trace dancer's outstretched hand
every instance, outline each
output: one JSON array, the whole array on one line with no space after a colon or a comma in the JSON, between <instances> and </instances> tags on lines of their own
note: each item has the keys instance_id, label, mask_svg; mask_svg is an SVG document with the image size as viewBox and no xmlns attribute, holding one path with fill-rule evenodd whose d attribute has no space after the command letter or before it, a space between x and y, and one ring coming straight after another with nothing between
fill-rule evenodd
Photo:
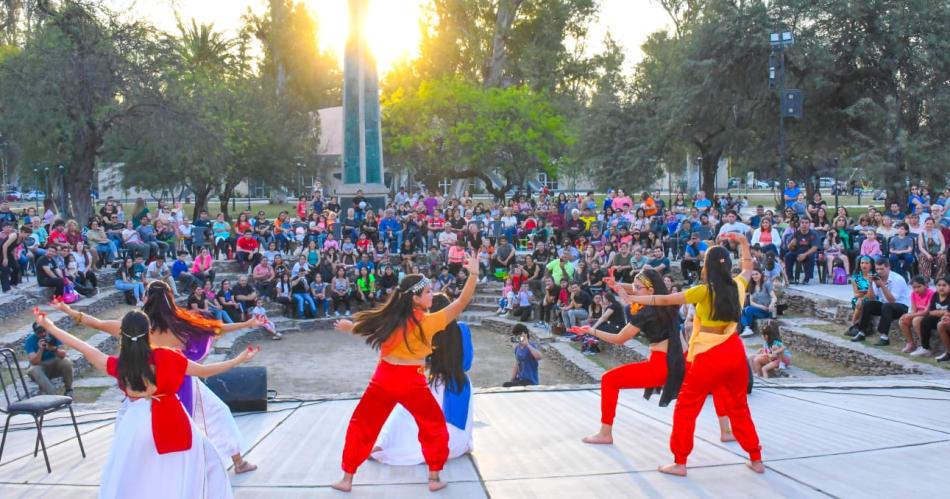
<instances>
[{"instance_id":1,"label":"dancer's outstretched hand","mask_svg":"<svg viewBox=\"0 0 950 499\"><path fill-rule=\"evenodd\" d=\"M585 325L583 326L573 326L567 330L576 335L581 336L585 335L590 334L591 330L591 325Z\"/></svg>"},{"instance_id":2,"label":"dancer's outstretched hand","mask_svg":"<svg viewBox=\"0 0 950 499\"><path fill-rule=\"evenodd\" d=\"M255 328L264 325L264 320L258 315L253 315L247 322L247 326L250 328Z\"/></svg>"},{"instance_id":3,"label":"dancer's outstretched hand","mask_svg":"<svg viewBox=\"0 0 950 499\"><path fill-rule=\"evenodd\" d=\"M48 304L53 308L61 312L68 313L71 309L71 307L59 298L54 297L52 301Z\"/></svg>"},{"instance_id":4,"label":"dancer's outstretched hand","mask_svg":"<svg viewBox=\"0 0 950 499\"><path fill-rule=\"evenodd\" d=\"M479 272L479 261L477 255L473 254L468 254L466 262L465 267L468 272L470 276L477 276Z\"/></svg>"},{"instance_id":5,"label":"dancer's outstretched hand","mask_svg":"<svg viewBox=\"0 0 950 499\"><path fill-rule=\"evenodd\" d=\"M351 320L345 319L341 319L334 322L334 327L338 330L346 332L352 332L354 324Z\"/></svg>"},{"instance_id":6,"label":"dancer's outstretched hand","mask_svg":"<svg viewBox=\"0 0 950 499\"><path fill-rule=\"evenodd\" d=\"M45 328L50 327L51 323L46 312L42 311L40 308L35 306L32 310L32 313L34 317L34 321L39 325Z\"/></svg>"},{"instance_id":7,"label":"dancer's outstretched hand","mask_svg":"<svg viewBox=\"0 0 950 499\"><path fill-rule=\"evenodd\" d=\"M253 359L261 350L261 346L256 346L250 345L237 356L238 363L244 363L249 361Z\"/></svg>"}]
</instances>

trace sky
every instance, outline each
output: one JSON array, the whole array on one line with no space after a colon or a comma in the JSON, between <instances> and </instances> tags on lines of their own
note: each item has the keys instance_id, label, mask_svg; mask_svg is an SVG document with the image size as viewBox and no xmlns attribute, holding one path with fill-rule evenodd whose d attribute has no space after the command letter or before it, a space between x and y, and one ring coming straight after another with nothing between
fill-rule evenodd
<instances>
[{"instance_id":1,"label":"sky","mask_svg":"<svg viewBox=\"0 0 950 499\"><path fill-rule=\"evenodd\" d=\"M216 28L233 35L239 27L241 16L250 8L256 12L264 12L268 0L105 0L111 8L137 18L147 20L163 30L171 32L175 30L175 11L187 22L192 18L201 23L213 23ZM599 18L590 28L588 50L594 52L601 48L604 36L609 32L625 49L627 70L631 70L642 57L640 47L650 33L670 26L669 18L655 0L600 0L601 10ZM418 22L425 0L370 0L367 31L371 47L376 55L381 76L400 58L413 57L418 54L419 31ZM347 0L304 0L319 21L320 47L341 55L348 29Z\"/></svg>"}]
</instances>

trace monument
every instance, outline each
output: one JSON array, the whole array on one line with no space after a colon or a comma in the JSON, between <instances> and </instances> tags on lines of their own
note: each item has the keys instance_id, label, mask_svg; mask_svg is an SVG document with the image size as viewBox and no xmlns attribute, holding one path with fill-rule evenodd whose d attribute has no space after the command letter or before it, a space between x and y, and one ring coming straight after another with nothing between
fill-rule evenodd
<instances>
[{"instance_id":1,"label":"monument","mask_svg":"<svg viewBox=\"0 0 950 499\"><path fill-rule=\"evenodd\" d=\"M352 206L353 198L361 194L369 206L378 209L385 207L388 190L384 183L384 174L378 82L375 60L370 52L364 31L368 0L349 0L350 27L344 56L343 117L343 150L341 184L337 191L343 210Z\"/></svg>"}]
</instances>

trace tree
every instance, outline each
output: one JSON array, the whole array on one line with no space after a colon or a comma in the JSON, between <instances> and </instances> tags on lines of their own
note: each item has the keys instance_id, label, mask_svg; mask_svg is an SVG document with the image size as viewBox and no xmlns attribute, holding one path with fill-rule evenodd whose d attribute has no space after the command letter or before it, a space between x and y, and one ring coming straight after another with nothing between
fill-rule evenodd
<instances>
[{"instance_id":1,"label":"tree","mask_svg":"<svg viewBox=\"0 0 950 499\"><path fill-rule=\"evenodd\" d=\"M544 97L524 87L484 88L458 78L423 82L416 90L399 90L384 102L384 117L388 131L384 138L390 167L396 171L412 171L436 179L444 177L476 178L482 180L491 194L502 199L511 188L520 185L538 171L545 171L553 175L559 158L573 142L565 121ZM503 185L495 185L494 174L501 178Z\"/></svg>"},{"instance_id":2,"label":"tree","mask_svg":"<svg viewBox=\"0 0 950 499\"><path fill-rule=\"evenodd\" d=\"M131 120L163 108L159 79L166 58L158 43L155 31L143 23L122 21L114 14L100 7L91 6L77 0L63 0L55 8L46 2L38 2L37 7L46 16L45 21L32 32L20 52L4 60L0 68L0 115L3 125L24 155L24 160L32 163L63 164L65 168L64 183L71 205L61 207L63 212L85 222L92 212L91 183L97 157L109 133Z\"/></svg>"}]
</instances>

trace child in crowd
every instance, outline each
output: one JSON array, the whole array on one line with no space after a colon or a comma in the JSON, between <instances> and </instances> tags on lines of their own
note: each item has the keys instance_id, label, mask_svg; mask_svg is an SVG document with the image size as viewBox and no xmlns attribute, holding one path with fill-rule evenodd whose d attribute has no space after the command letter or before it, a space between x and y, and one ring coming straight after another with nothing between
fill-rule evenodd
<instances>
[{"instance_id":1,"label":"child in crowd","mask_svg":"<svg viewBox=\"0 0 950 499\"><path fill-rule=\"evenodd\" d=\"M514 291L511 277L507 277L505 281L499 301L499 307L496 313L501 316L508 314L513 308L516 297Z\"/></svg>"},{"instance_id":2,"label":"child in crowd","mask_svg":"<svg viewBox=\"0 0 950 499\"><path fill-rule=\"evenodd\" d=\"M868 230L865 234L865 238L861 245L860 251L860 255L875 258L882 255L881 245L877 239L876 234L874 230Z\"/></svg>"},{"instance_id":3,"label":"child in crowd","mask_svg":"<svg viewBox=\"0 0 950 499\"><path fill-rule=\"evenodd\" d=\"M269 333L273 340L279 340L282 338L282 334L276 331L276 328L272 321L267 317L263 299L258 298L255 305L251 311L252 316L256 317L262 322L261 327Z\"/></svg>"},{"instance_id":4,"label":"child in crowd","mask_svg":"<svg viewBox=\"0 0 950 499\"><path fill-rule=\"evenodd\" d=\"M779 331L777 327L763 328L762 335L765 342L763 348L750 358L751 368L756 375L767 379L775 369L783 369L791 364L791 353L781 340Z\"/></svg>"}]
</instances>

